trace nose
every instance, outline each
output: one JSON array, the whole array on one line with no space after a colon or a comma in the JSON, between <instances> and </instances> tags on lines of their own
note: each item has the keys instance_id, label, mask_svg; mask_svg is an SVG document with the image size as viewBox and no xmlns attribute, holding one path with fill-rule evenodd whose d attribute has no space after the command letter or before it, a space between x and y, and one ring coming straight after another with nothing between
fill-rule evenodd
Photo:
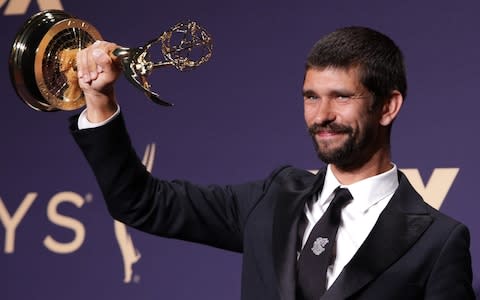
<instances>
[{"instance_id":1,"label":"nose","mask_svg":"<svg viewBox=\"0 0 480 300\"><path fill-rule=\"evenodd\" d=\"M336 116L334 108L332 102L328 99L319 99L313 102L305 101L304 109L305 117L307 124L326 124L330 123L335 120L335 116Z\"/></svg>"}]
</instances>

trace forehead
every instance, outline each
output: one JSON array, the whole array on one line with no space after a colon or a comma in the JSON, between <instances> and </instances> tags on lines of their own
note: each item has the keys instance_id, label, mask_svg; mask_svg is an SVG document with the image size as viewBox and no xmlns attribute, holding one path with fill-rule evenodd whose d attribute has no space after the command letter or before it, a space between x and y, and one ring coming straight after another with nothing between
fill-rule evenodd
<instances>
[{"instance_id":1,"label":"forehead","mask_svg":"<svg viewBox=\"0 0 480 300\"><path fill-rule=\"evenodd\" d=\"M324 68L308 68L305 74L303 90L310 90L320 92L328 92L334 90L347 90L359 92L363 91L366 89L360 81L359 71L359 67L341 68L328 67Z\"/></svg>"}]
</instances>

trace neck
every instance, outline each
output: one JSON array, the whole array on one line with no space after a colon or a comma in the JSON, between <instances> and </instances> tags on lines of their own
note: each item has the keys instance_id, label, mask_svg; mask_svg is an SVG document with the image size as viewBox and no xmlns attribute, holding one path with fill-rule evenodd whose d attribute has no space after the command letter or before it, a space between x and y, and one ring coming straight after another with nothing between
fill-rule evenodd
<instances>
[{"instance_id":1,"label":"neck","mask_svg":"<svg viewBox=\"0 0 480 300\"><path fill-rule=\"evenodd\" d=\"M344 167L340 167L332 164L331 167L333 173L337 179L341 184L348 185L373 176L380 174L389 170L393 167L389 150L382 150L373 154L373 155L368 161L361 165L353 168Z\"/></svg>"}]
</instances>

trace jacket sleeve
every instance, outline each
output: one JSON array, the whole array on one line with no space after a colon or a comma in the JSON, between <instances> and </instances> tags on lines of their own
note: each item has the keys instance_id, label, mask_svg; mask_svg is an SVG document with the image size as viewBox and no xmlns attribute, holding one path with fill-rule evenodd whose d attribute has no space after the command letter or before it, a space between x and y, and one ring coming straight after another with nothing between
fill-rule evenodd
<instances>
[{"instance_id":1,"label":"jacket sleeve","mask_svg":"<svg viewBox=\"0 0 480 300\"><path fill-rule=\"evenodd\" d=\"M95 175L111 215L116 219L128 225L152 234L196 242L234 251L242 251L243 227L249 213L262 196L270 184L268 180L233 186L199 186L186 181L166 181L155 178L147 171L136 154L129 137L121 114L106 125L91 129L78 130L73 117L71 121L71 133L84 154Z\"/></svg>"},{"instance_id":2,"label":"jacket sleeve","mask_svg":"<svg viewBox=\"0 0 480 300\"><path fill-rule=\"evenodd\" d=\"M462 224L459 223L450 233L434 265L426 286L425 295L424 299L433 299L437 300L446 299L475 299L474 292L472 286L472 277L471 258L469 253L470 238L468 228Z\"/></svg>"}]
</instances>

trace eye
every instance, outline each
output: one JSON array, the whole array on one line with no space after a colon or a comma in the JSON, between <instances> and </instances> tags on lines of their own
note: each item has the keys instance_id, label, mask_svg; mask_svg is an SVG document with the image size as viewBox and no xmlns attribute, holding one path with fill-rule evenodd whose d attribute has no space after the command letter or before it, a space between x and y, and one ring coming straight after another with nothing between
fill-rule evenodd
<instances>
[{"instance_id":1,"label":"eye","mask_svg":"<svg viewBox=\"0 0 480 300\"><path fill-rule=\"evenodd\" d=\"M335 98L336 101L341 102L345 102L352 99L353 96L351 95L337 95Z\"/></svg>"},{"instance_id":2,"label":"eye","mask_svg":"<svg viewBox=\"0 0 480 300\"><path fill-rule=\"evenodd\" d=\"M314 101L318 99L319 98L316 94L309 92L305 92L304 94L303 92L303 97L304 101Z\"/></svg>"}]
</instances>

